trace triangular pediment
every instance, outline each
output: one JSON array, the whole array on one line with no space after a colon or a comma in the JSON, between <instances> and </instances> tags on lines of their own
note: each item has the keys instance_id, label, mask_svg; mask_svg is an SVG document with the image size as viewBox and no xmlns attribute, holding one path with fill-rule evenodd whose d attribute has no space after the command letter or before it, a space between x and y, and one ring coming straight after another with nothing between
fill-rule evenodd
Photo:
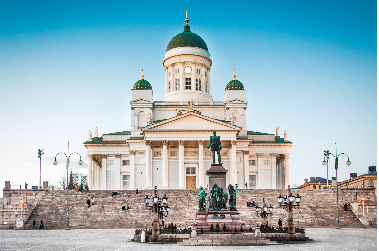
<instances>
[{"instance_id":1,"label":"triangular pediment","mask_svg":"<svg viewBox=\"0 0 379 251\"><path fill-rule=\"evenodd\" d=\"M195 131L203 130L210 131L208 130L225 131L239 131L241 128L206 116L190 112L186 114L174 117L152 125L148 126L143 129L144 132L160 130L165 131L169 130L176 131L190 131L194 130Z\"/></svg>"}]
</instances>

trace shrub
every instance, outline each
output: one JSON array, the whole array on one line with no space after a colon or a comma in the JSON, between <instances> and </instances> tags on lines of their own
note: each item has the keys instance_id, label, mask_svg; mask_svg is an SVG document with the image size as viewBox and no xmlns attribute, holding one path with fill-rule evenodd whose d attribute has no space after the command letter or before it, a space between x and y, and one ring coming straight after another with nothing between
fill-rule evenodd
<instances>
[{"instance_id":1,"label":"shrub","mask_svg":"<svg viewBox=\"0 0 379 251\"><path fill-rule=\"evenodd\" d=\"M201 228L201 233L204 233L202 226Z\"/></svg>"},{"instance_id":2,"label":"shrub","mask_svg":"<svg viewBox=\"0 0 379 251\"><path fill-rule=\"evenodd\" d=\"M241 224L240 231L240 232L244 232L243 227L242 229L242 225Z\"/></svg>"},{"instance_id":3,"label":"shrub","mask_svg":"<svg viewBox=\"0 0 379 251\"><path fill-rule=\"evenodd\" d=\"M238 232L238 230L236 228L236 226L234 232Z\"/></svg>"},{"instance_id":4,"label":"shrub","mask_svg":"<svg viewBox=\"0 0 379 251\"><path fill-rule=\"evenodd\" d=\"M213 232L214 230L213 224L211 224L210 231Z\"/></svg>"},{"instance_id":5,"label":"shrub","mask_svg":"<svg viewBox=\"0 0 379 251\"><path fill-rule=\"evenodd\" d=\"M223 225L223 232L226 232L227 230L225 223Z\"/></svg>"},{"instance_id":6,"label":"shrub","mask_svg":"<svg viewBox=\"0 0 379 251\"><path fill-rule=\"evenodd\" d=\"M250 225L249 231L252 232L253 230L251 226Z\"/></svg>"},{"instance_id":7,"label":"shrub","mask_svg":"<svg viewBox=\"0 0 379 251\"><path fill-rule=\"evenodd\" d=\"M215 230L216 232L220 232L220 227L218 223L216 225L216 229Z\"/></svg>"}]
</instances>

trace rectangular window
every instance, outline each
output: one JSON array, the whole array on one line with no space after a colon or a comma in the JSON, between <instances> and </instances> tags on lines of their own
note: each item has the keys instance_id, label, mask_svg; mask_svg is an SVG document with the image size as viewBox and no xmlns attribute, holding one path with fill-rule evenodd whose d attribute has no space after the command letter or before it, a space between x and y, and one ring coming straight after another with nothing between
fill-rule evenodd
<instances>
[{"instance_id":1,"label":"rectangular window","mask_svg":"<svg viewBox=\"0 0 379 251\"><path fill-rule=\"evenodd\" d=\"M208 92L207 87L207 83L205 83L205 92Z\"/></svg>"},{"instance_id":2,"label":"rectangular window","mask_svg":"<svg viewBox=\"0 0 379 251\"><path fill-rule=\"evenodd\" d=\"M188 89L186 90L191 89L191 78L185 78L185 89Z\"/></svg>"},{"instance_id":3,"label":"rectangular window","mask_svg":"<svg viewBox=\"0 0 379 251\"><path fill-rule=\"evenodd\" d=\"M199 69L195 70L197 71L197 74L201 74L201 70Z\"/></svg>"},{"instance_id":4,"label":"rectangular window","mask_svg":"<svg viewBox=\"0 0 379 251\"><path fill-rule=\"evenodd\" d=\"M130 164L130 160L123 160L123 161L122 165L125 166L129 166Z\"/></svg>"},{"instance_id":5,"label":"rectangular window","mask_svg":"<svg viewBox=\"0 0 379 251\"><path fill-rule=\"evenodd\" d=\"M123 175L122 178L122 185L124 190L129 190L130 188L130 175Z\"/></svg>"},{"instance_id":6,"label":"rectangular window","mask_svg":"<svg viewBox=\"0 0 379 251\"><path fill-rule=\"evenodd\" d=\"M207 71L205 71L205 75L207 78Z\"/></svg>"},{"instance_id":7,"label":"rectangular window","mask_svg":"<svg viewBox=\"0 0 379 251\"><path fill-rule=\"evenodd\" d=\"M252 189L256 189L256 175L249 175L249 187L247 188Z\"/></svg>"},{"instance_id":8,"label":"rectangular window","mask_svg":"<svg viewBox=\"0 0 379 251\"><path fill-rule=\"evenodd\" d=\"M180 90L180 79L175 79L175 90Z\"/></svg>"},{"instance_id":9,"label":"rectangular window","mask_svg":"<svg viewBox=\"0 0 379 251\"><path fill-rule=\"evenodd\" d=\"M196 168L186 168L186 174L188 175L192 175L190 174L195 175L196 173Z\"/></svg>"},{"instance_id":10,"label":"rectangular window","mask_svg":"<svg viewBox=\"0 0 379 251\"><path fill-rule=\"evenodd\" d=\"M170 93L171 89L171 81L169 81L169 87L168 88Z\"/></svg>"},{"instance_id":11,"label":"rectangular window","mask_svg":"<svg viewBox=\"0 0 379 251\"><path fill-rule=\"evenodd\" d=\"M196 90L202 91L201 90L201 80L200 79L196 79Z\"/></svg>"},{"instance_id":12,"label":"rectangular window","mask_svg":"<svg viewBox=\"0 0 379 251\"><path fill-rule=\"evenodd\" d=\"M179 73L179 69L175 69L175 74L178 74Z\"/></svg>"},{"instance_id":13,"label":"rectangular window","mask_svg":"<svg viewBox=\"0 0 379 251\"><path fill-rule=\"evenodd\" d=\"M169 73L169 76L171 76L171 70Z\"/></svg>"},{"instance_id":14,"label":"rectangular window","mask_svg":"<svg viewBox=\"0 0 379 251\"><path fill-rule=\"evenodd\" d=\"M249 165L253 166L257 165L255 163L255 160L249 160Z\"/></svg>"}]
</instances>

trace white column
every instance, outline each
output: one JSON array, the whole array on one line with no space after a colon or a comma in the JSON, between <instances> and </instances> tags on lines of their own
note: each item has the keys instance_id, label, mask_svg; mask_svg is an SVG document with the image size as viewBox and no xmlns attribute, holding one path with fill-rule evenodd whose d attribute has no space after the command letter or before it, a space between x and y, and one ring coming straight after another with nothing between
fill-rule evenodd
<instances>
[{"instance_id":1,"label":"white column","mask_svg":"<svg viewBox=\"0 0 379 251\"><path fill-rule=\"evenodd\" d=\"M179 189L184 189L186 188L185 179L184 160L184 141L178 141L179 145Z\"/></svg>"},{"instance_id":2,"label":"white column","mask_svg":"<svg viewBox=\"0 0 379 251\"><path fill-rule=\"evenodd\" d=\"M102 165L101 182L101 190L107 190L106 177L107 161L107 155L103 155L105 154L101 155L102 159Z\"/></svg>"},{"instance_id":3,"label":"white column","mask_svg":"<svg viewBox=\"0 0 379 251\"><path fill-rule=\"evenodd\" d=\"M210 69L209 67L208 74L208 93L210 93Z\"/></svg>"},{"instance_id":4,"label":"white column","mask_svg":"<svg viewBox=\"0 0 379 251\"><path fill-rule=\"evenodd\" d=\"M145 142L146 146L146 154L145 152L146 158L146 189L151 189L152 187L152 182L151 184L152 179L151 178L152 174L151 163L151 141L147 141Z\"/></svg>"},{"instance_id":5,"label":"white column","mask_svg":"<svg viewBox=\"0 0 379 251\"><path fill-rule=\"evenodd\" d=\"M284 155L285 160L284 158L285 171L285 189L288 189L289 181L289 153L285 154Z\"/></svg>"},{"instance_id":6,"label":"white column","mask_svg":"<svg viewBox=\"0 0 379 251\"><path fill-rule=\"evenodd\" d=\"M249 188L249 151L245 151L243 152L244 156L244 183L247 184L247 188Z\"/></svg>"},{"instance_id":7,"label":"white column","mask_svg":"<svg viewBox=\"0 0 379 251\"><path fill-rule=\"evenodd\" d=\"M166 95L169 91L169 89L168 86L169 88L168 84L169 80L168 82L168 68L166 67L164 67L165 73L165 93Z\"/></svg>"},{"instance_id":8,"label":"white column","mask_svg":"<svg viewBox=\"0 0 379 251\"><path fill-rule=\"evenodd\" d=\"M205 173L204 168L203 148L204 141L202 140L200 140L198 141L199 145L199 170L198 174L199 180L199 188L200 186L204 188L204 177Z\"/></svg>"},{"instance_id":9,"label":"white column","mask_svg":"<svg viewBox=\"0 0 379 251\"><path fill-rule=\"evenodd\" d=\"M132 113L134 114L133 119L133 126L134 130L137 130L138 126L138 115L133 108Z\"/></svg>"},{"instance_id":10,"label":"white column","mask_svg":"<svg viewBox=\"0 0 379 251\"><path fill-rule=\"evenodd\" d=\"M97 164L97 183L96 188L97 190L101 190L101 170L100 165Z\"/></svg>"},{"instance_id":11,"label":"white column","mask_svg":"<svg viewBox=\"0 0 379 251\"><path fill-rule=\"evenodd\" d=\"M202 64L201 75L202 73L202 78L201 82L202 86L202 91L206 92L205 91L205 87L206 83L205 78L205 64ZM208 88L206 88L207 90L207 94L208 92Z\"/></svg>"},{"instance_id":12,"label":"white column","mask_svg":"<svg viewBox=\"0 0 379 251\"><path fill-rule=\"evenodd\" d=\"M231 172L231 183L234 187L235 184L237 184L237 173L236 156L236 141L232 140L234 141L231 141L232 147L232 155Z\"/></svg>"},{"instance_id":13,"label":"white column","mask_svg":"<svg viewBox=\"0 0 379 251\"><path fill-rule=\"evenodd\" d=\"M136 189L135 186L135 152L137 151L132 150L128 151L130 152L130 189L132 190Z\"/></svg>"},{"instance_id":14,"label":"white column","mask_svg":"<svg viewBox=\"0 0 379 251\"><path fill-rule=\"evenodd\" d=\"M180 67L180 90L185 90L185 84L184 69L184 62L181 62Z\"/></svg>"},{"instance_id":15,"label":"white column","mask_svg":"<svg viewBox=\"0 0 379 251\"><path fill-rule=\"evenodd\" d=\"M88 178L87 176L88 185L89 189L93 189L92 181L93 177L92 166L92 155L88 154L87 157L88 155Z\"/></svg>"},{"instance_id":16,"label":"white column","mask_svg":"<svg viewBox=\"0 0 379 251\"><path fill-rule=\"evenodd\" d=\"M171 67L171 91L175 91L175 82L174 69L174 65L176 64L172 64Z\"/></svg>"},{"instance_id":17,"label":"white column","mask_svg":"<svg viewBox=\"0 0 379 251\"><path fill-rule=\"evenodd\" d=\"M195 62L192 62L192 73L191 84L191 88L192 90L196 90L196 66Z\"/></svg>"},{"instance_id":18,"label":"white column","mask_svg":"<svg viewBox=\"0 0 379 251\"><path fill-rule=\"evenodd\" d=\"M162 156L163 160L163 170L162 174L163 188L168 188L168 178L169 180L168 171L168 151L167 149L168 145L168 141L162 141L163 147L163 152Z\"/></svg>"},{"instance_id":19,"label":"white column","mask_svg":"<svg viewBox=\"0 0 379 251\"><path fill-rule=\"evenodd\" d=\"M115 154L115 159L114 163L115 167L114 171L115 171L114 181L114 185L113 186L115 190L119 190L123 189L121 187L120 181L121 183L121 154Z\"/></svg>"},{"instance_id":20,"label":"white column","mask_svg":"<svg viewBox=\"0 0 379 251\"><path fill-rule=\"evenodd\" d=\"M261 189L264 188L264 180L263 167L264 163L263 160L264 154L262 153L257 153L257 170L256 187L257 189Z\"/></svg>"},{"instance_id":21,"label":"white column","mask_svg":"<svg viewBox=\"0 0 379 251\"><path fill-rule=\"evenodd\" d=\"M272 174L271 179L271 189L275 189L277 188L276 185L277 176L276 171L276 155L278 154L274 153L272 153L270 154L271 158L271 176Z\"/></svg>"}]
</instances>

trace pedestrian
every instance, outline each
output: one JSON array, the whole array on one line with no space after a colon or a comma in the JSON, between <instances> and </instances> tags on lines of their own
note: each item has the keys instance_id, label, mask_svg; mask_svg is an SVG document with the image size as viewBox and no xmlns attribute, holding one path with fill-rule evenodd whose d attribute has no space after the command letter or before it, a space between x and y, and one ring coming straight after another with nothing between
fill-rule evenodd
<instances>
[{"instance_id":1,"label":"pedestrian","mask_svg":"<svg viewBox=\"0 0 379 251\"><path fill-rule=\"evenodd\" d=\"M91 201L91 204L94 205L94 196Z\"/></svg>"},{"instance_id":2,"label":"pedestrian","mask_svg":"<svg viewBox=\"0 0 379 251\"><path fill-rule=\"evenodd\" d=\"M88 209L90 207L91 203L89 198L87 199Z\"/></svg>"},{"instance_id":3,"label":"pedestrian","mask_svg":"<svg viewBox=\"0 0 379 251\"><path fill-rule=\"evenodd\" d=\"M85 188L85 192L88 192L89 188L88 190L88 183L86 183Z\"/></svg>"},{"instance_id":4,"label":"pedestrian","mask_svg":"<svg viewBox=\"0 0 379 251\"><path fill-rule=\"evenodd\" d=\"M35 223L36 223L34 219L33 221L33 229L35 229Z\"/></svg>"},{"instance_id":5,"label":"pedestrian","mask_svg":"<svg viewBox=\"0 0 379 251\"><path fill-rule=\"evenodd\" d=\"M80 187L79 191L83 192L83 184L81 184Z\"/></svg>"},{"instance_id":6,"label":"pedestrian","mask_svg":"<svg viewBox=\"0 0 379 251\"><path fill-rule=\"evenodd\" d=\"M136 194L138 194L138 187L136 190Z\"/></svg>"},{"instance_id":7,"label":"pedestrian","mask_svg":"<svg viewBox=\"0 0 379 251\"><path fill-rule=\"evenodd\" d=\"M321 189L321 182L319 182L319 189Z\"/></svg>"},{"instance_id":8,"label":"pedestrian","mask_svg":"<svg viewBox=\"0 0 379 251\"><path fill-rule=\"evenodd\" d=\"M345 202L344 206L344 210L347 211L347 204Z\"/></svg>"},{"instance_id":9,"label":"pedestrian","mask_svg":"<svg viewBox=\"0 0 379 251\"><path fill-rule=\"evenodd\" d=\"M278 225L279 225L279 229L282 229L282 222L281 218L279 218Z\"/></svg>"},{"instance_id":10,"label":"pedestrian","mask_svg":"<svg viewBox=\"0 0 379 251\"><path fill-rule=\"evenodd\" d=\"M28 184L25 182L25 189L27 189Z\"/></svg>"},{"instance_id":11,"label":"pedestrian","mask_svg":"<svg viewBox=\"0 0 379 251\"><path fill-rule=\"evenodd\" d=\"M45 229L45 227L42 220L41 219L40 228L41 229Z\"/></svg>"}]
</instances>

